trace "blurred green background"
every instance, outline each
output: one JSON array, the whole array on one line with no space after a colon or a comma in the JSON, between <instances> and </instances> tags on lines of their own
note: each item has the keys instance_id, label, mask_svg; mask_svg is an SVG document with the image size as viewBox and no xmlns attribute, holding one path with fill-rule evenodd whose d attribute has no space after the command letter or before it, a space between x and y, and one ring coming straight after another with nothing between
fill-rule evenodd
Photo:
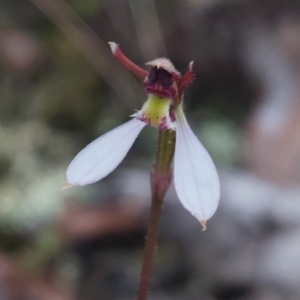
<instances>
[{"instance_id":1,"label":"blurred green background","mask_svg":"<svg viewBox=\"0 0 300 300\"><path fill-rule=\"evenodd\" d=\"M163 56L169 57L182 74L190 61L194 61L195 80L185 93L185 109L189 123L213 158L221 174L222 195L220 211L210 222L208 231L202 235L198 224L177 205L175 191L170 191L162 224L162 238L154 271L153 291L148 299L233 299L299 299L298 285L300 266L285 270L292 278L284 281L269 274L282 273L271 260L264 268L242 266L241 262L252 265L258 256L264 262L269 244L285 229L294 227L297 238L300 195L298 188L300 177L300 99L299 95L300 65L300 2L295 0L284 1L256 0L167 0L163 1L145 0L0 0L0 292L0 300L133 299L138 278L149 199L148 173L155 159L157 131L146 127L119 168L104 180L91 186L60 191L65 182L65 171L70 161L81 149L95 138L127 120L133 112L141 107L147 97L140 82L111 57L108 41L118 42L125 54L142 67L147 61ZM298 256L281 249L280 256L298 260ZM291 249L300 249L300 245L291 245ZM239 263L244 275L237 271Z\"/></svg>"}]
</instances>

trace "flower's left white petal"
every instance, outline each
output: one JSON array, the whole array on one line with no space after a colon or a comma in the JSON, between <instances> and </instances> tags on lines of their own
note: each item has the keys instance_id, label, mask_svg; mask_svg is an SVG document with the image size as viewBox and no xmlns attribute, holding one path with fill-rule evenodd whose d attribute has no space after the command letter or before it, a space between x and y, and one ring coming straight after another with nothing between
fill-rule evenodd
<instances>
[{"instance_id":1,"label":"flower's left white petal","mask_svg":"<svg viewBox=\"0 0 300 300\"><path fill-rule=\"evenodd\" d=\"M174 161L174 182L176 191L180 201L186 209L200 221L207 221L215 212L219 203L220 191L220 187L218 175L212 159L206 150L192 131L187 122L181 106L178 106L176 114L177 121L176 134L176 143Z\"/></svg>"},{"instance_id":2,"label":"flower's left white petal","mask_svg":"<svg viewBox=\"0 0 300 300\"><path fill-rule=\"evenodd\" d=\"M79 186L90 184L100 180L110 173L119 165L126 155L142 129L146 124L137 119L133 119L101 136L86 147L80 152L76 156L68 167L66 174L67 183L73 185L81 185Z\"/></svg>"}]
</instances>

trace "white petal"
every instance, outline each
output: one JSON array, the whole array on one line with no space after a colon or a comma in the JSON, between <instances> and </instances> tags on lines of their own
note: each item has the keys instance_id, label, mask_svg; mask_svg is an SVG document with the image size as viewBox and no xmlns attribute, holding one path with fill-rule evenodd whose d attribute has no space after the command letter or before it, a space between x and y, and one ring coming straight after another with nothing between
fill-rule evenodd
<instances>
[{"instance_id":1,"label":"white petal","mask_svg":"<svg viewBox=\"0 0 300 300\"><path fill-rule=\"evenodd\" d=\"M93 183L103 178L113 171L122 161L131 147L138 135L145 125L146 124L136 119L133 119L101 136L86 147L82 151L78 153L69 166L66 173L67 182L72 185L85 185Z\"/></svg>"},{"instance_id":2,"label":"white petal","mask_svg":"<svg viewBox=\"0 0 300 300\"><path fill-rule=\"evenodd\" d=\"M206 150L192 131L187 122L181 107L178 107L176 114L177 121L176 134L176 142L174 162L174 182L176 191L180 201L186 209L200 221L208 220L215 212L219 203L220 191L220 187L218 175L212 159Z\"/></svg>"}]
</instances>

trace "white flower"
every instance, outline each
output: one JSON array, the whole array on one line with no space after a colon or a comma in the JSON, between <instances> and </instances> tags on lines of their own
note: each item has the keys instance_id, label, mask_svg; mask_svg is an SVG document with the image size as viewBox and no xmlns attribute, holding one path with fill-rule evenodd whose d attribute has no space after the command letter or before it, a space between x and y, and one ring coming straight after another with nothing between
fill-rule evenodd
<instances>
[{"instance_id":1,"label":"white flower","mask_svg":"<svg viewBox=\"0 0 300 300\"><path fill-rule=\"evenodd\" d=\"M149 62L152 67L144 82L149 96L141 110L132 115L133 119L103 135L84 148L72 161L66 172L67 186L77 185L81 186L97 182L109 174L121 163L137 137L146 124L164 130L176 130L176 141L174 159L174 182L178 197L185 208L205 226L205 222L216 212L220 195L220 188L218 174L211 158L189 126L183 113L181 95L178 91L181 87L178 83L179 73L168 60L162 58ZM114 48L113 53L121 50Z\"/></svg>"},{"instance_id":2,"label":"white flower","mask_svg":"<svg viewBox=\"0 0 300 300\"><path fill-rule=\"evenodd\" d=\"M171 125L168 130L176 129L176 142L174 160L174 184L180 201L187 210L199 220L203 221L209 219L217 209L220 193L219 181L216 169L209 155L189 126L183 113L181 104L176 110L175 115L176 121L172 122L168 114L162 116L160 112L165 111L169 103L162 105L163 109L159 109L157 115L151 104L146 102L142 110L136 113L133 119L103 135L91 143L80 152L78 153L69 166L66 173L67 183L71 185L77 185L81 186L93 183L99 181L113 171L121 162L124 158L142 129L146 125L145 120L150 114L150 119L146 122L151 125L150 121L155 121L159 128L159 121L166 119L167 121L162 123ZM139 121L140 117L144 121ZM163 102L167 99L161 99Z\"/></svg>"}]
</instances>

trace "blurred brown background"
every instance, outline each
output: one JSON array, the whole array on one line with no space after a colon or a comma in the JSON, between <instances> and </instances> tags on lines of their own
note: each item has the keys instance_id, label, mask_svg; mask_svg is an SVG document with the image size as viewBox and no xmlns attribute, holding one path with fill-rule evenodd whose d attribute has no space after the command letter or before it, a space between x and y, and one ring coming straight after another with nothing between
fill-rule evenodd
<instances>
[{"instance_id":1,"label":"blurred brown background","mask_svg":"<svg viewBox=\"0 0 300 300\"><path fill-rule=\"evenodd\" d=\"M162 1L146 0L0 0L0 300L126 300L135 299L150 195L149 172L155 156L157 132L150 127L144 130L120 167L105 179L91 186L60 191L65 182L64 172L74 155L96 137L129 119L129 115L141 107L146 98L141 83L114 60L109 52L108 41L116 41L131 59L140 65L159 56L168 56L182 73L190 61L194 60L195 82L186 90L185 109L190 124L212 156L219 170L222 190L221 203L216 215L209 221L207 231L203 233L197 221L183 209L173 188L167 194L161 225L161 237L156 259L152 286L149 300L255 300L300 299L300 13L300 2L296 0L166 0Z\"/></svg>"}]
</instances>

